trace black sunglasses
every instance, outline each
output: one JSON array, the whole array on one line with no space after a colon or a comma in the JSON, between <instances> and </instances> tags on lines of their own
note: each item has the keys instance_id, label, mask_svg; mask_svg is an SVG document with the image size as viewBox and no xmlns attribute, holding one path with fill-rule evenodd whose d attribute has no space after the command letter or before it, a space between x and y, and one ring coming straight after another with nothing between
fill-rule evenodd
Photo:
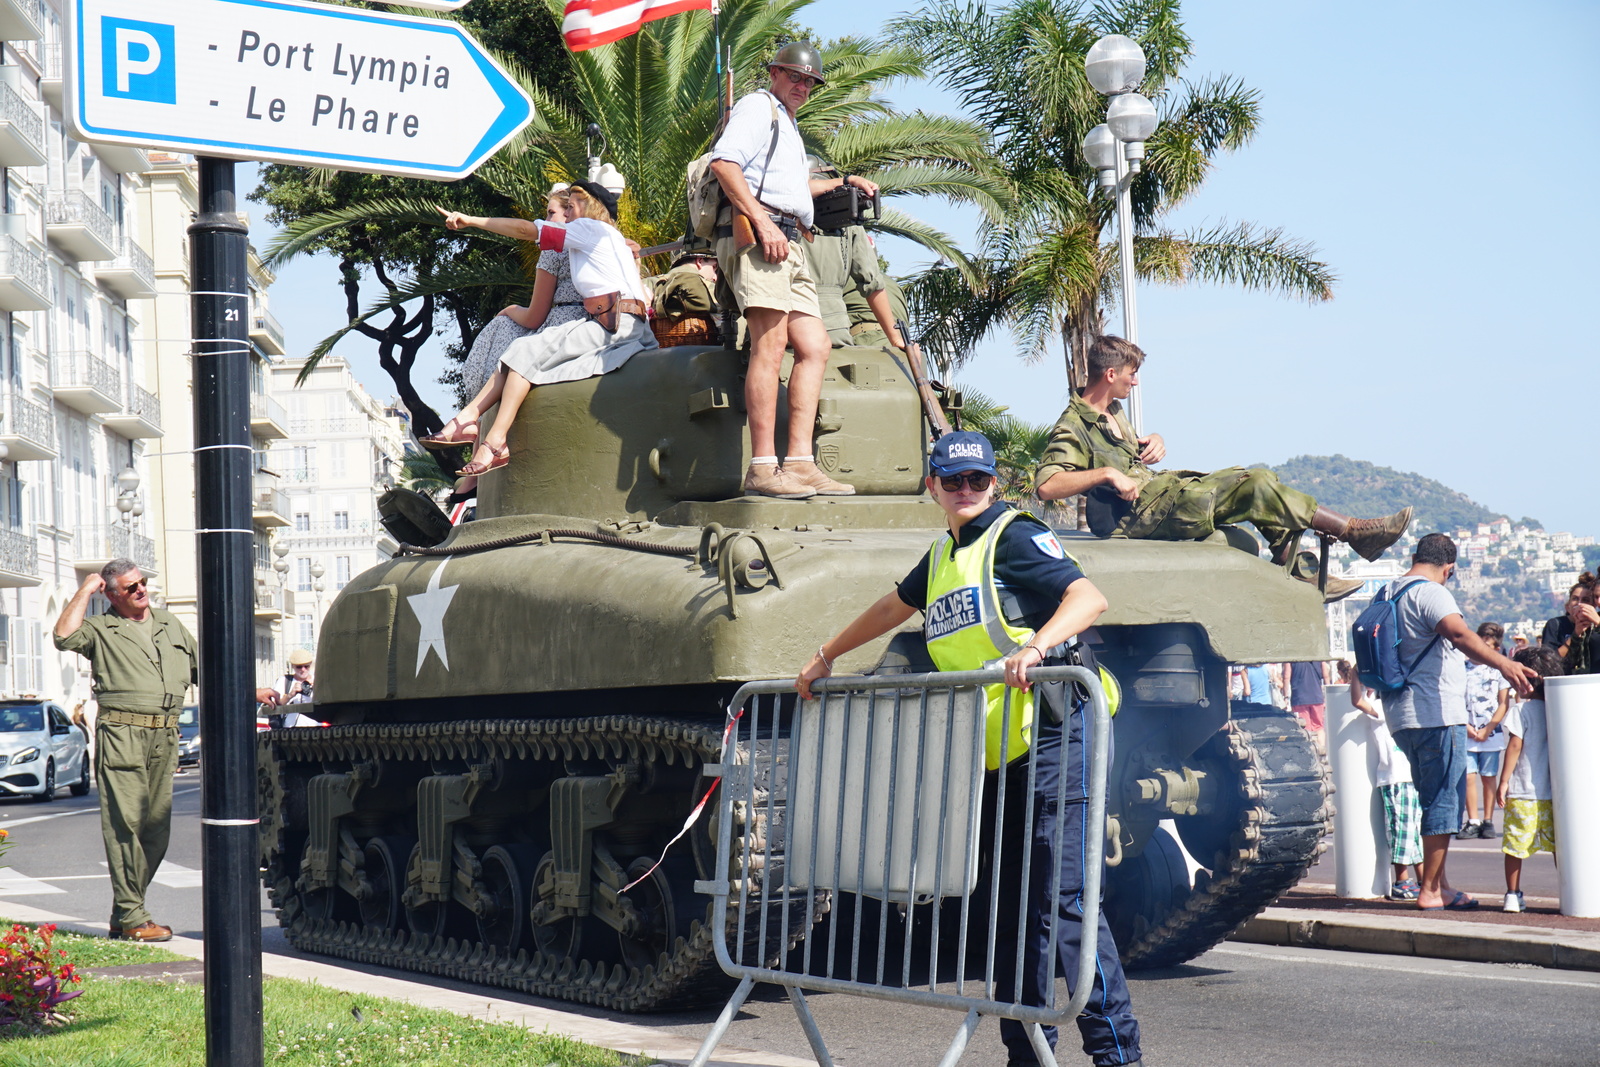
<instances>
[{"instance_id":1,"label":"black sunglasses","mask_svg":"<svg viewBox=\"0 0 1600 1067\"><path fill-rule=\"evenodd\" d=\"M971 471L951 476L941 476L940 481L943 488L946 492L958 492L962 487L963 483L973 491L981 492L987 490L994 481L994 475L984 472Z\"/></svg>"},{"instance_id":2,"label":"black sunglasses","mask_svg":"<svg viewBox=\"0 0 1600 1067\"><path fill-rule=\"evenodd\" d=\"M121 586L120 592L125 593L133 591L134 589L147 587L148 583L148 579L142 579L138 581Z\"/></svg>"}]
</instances>

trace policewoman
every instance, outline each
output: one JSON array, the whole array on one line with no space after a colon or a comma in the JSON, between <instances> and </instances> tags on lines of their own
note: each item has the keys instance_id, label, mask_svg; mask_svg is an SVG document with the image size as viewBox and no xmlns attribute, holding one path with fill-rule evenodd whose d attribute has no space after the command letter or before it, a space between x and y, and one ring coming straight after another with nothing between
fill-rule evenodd
<instances>
[{"instance_id":1,"label":"policewoman","mask_svg":"<svg viewBox=\"0 0 1600 1067\"><path fill-rule=\"evenodd\" d=\"M1062 921L1056 973L1072 981L1077 971L1088 781L1083 741L1084 705L1061 683L1040 694L1028 680L1029 669L1077 662L1076 636L1096 621L1108 603L1041 521L995 498L996 470L991 442L978 432L958 431L939 438L930 457L926 488L946 514L949 530L897 586L819 648L795 682L798 693L809 698L811 682L831 675L833 660L899 627L922 610L929 653L940 671L974 670L1003 659L1005 684L989 688L987 716L985 810L992 821L994 794L1003 787L1007 794L1000 900L1018 900L1023 862L1024 805L1013 801L1027 789L1028 752L1035 760L1029 901L1026 911L1022 1003L1044 1004L1049 952L1051 858L1057 819L1063 819L1059 911ZM1078 1022L1085 1052L1100 1066L1136 1064L1140 1061L1139 1031L1115 944L1103 913L1100 917L1095 985ZM1005 911L995 917L997 1000L1011 1000L1018 915ZM1012 1065L1037 1063L1022 1024L1003 1019L1000 1030ZM1012 687L1009 729L1005 729L1003 700L1007 686ZM1058 810L1059 772L1066 774L1065 807ZM1064 738L1070 749L1064 765L1059 750ZM1045 1028L1053 1049L1057 1034Z\"/></svg>"}]
</instances>

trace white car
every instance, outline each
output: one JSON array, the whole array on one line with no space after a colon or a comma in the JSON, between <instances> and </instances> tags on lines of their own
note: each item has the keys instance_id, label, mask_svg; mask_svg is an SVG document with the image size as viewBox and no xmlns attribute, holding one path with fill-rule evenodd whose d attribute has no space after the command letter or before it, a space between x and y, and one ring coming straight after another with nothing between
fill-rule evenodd
<instances>
[{"instance_id":1,"label":"white car","mask_svg":"<svg viewBox=\"0 0 1600 1067\"><path fill-rule=\"evenodd\" d=\"M68 785L74 797L86 795L90 788L90 763L85 732L72 723L61 708L51 702L34 700L0 700L0 795L30 795L44 801L54 800L61 785Z\"/></svg>"}]
</instances>

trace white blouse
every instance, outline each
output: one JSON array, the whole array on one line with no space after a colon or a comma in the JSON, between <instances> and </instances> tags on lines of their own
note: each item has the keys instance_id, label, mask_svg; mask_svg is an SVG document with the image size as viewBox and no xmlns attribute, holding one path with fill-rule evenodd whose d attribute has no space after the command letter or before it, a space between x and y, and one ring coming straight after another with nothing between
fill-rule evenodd
<instances>
[{"instance_id":1,"label":"white blouse","mask_svg":"<svg viewBox=\"0 0 1600 1067\"><path fill-rule=\"evenodd\" d=\"M621 233L613 226L595 219L579 218L565 224L534 220L539 232L540 249L568 252L573 285L581 297L586 298L619 292L626 298L647 301L637 262Z\"/></svg>"}]
</instances>

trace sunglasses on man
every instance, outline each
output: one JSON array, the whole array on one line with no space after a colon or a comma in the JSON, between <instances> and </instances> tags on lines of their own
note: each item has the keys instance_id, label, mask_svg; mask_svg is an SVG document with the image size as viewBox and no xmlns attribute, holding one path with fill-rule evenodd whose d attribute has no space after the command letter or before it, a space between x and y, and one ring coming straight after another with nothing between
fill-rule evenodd
<instances>
[{"instance_id":1,"label":"sunglasses on man","mask_svg":"<svg viewBox=\"0 0 1600 1067\"><path fill-rule=\"evenodd\" d=\"M124 594L129 593L136 589L142 588L146 588L148 584L148 579L142 579L138 581L126 584L121 586L119 591Z\"/></svg>"},{"instance_id":2,"label":"sunglasses on man","mask_svg":"<svg viewBox=\"0 0 1600 1067\"><path fill-rule=\"evenodd\" d=\"M941 476L940 482L945 492L958 492L964 484L973 491L980 492L987 490L994 481L994 476L988 473L972 471L952 476Z\"/></svg>"}]
</instances>

